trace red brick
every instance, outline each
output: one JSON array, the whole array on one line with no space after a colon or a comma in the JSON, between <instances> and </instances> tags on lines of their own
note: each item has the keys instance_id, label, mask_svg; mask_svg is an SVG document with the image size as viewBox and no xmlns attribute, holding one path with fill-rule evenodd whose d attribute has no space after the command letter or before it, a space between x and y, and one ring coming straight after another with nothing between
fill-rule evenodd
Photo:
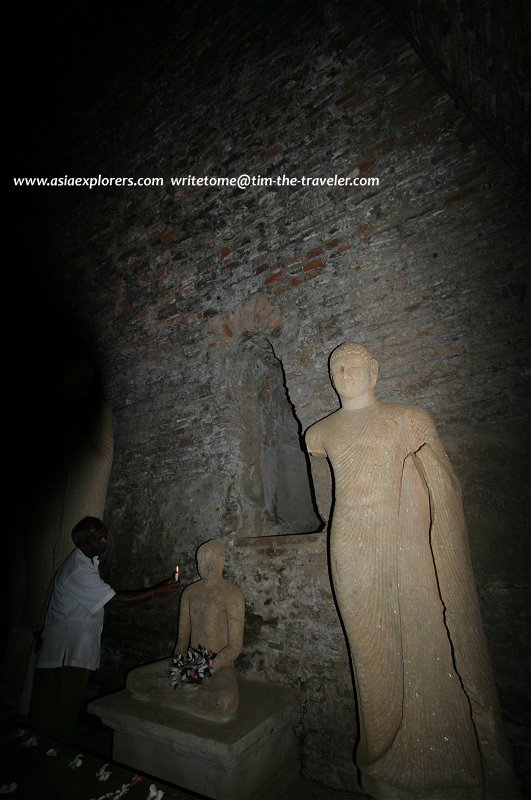
<instances>
[{"instance_id":1,"label":"red brick","mask_svg":"<svg viewBox=\"0 0 531 800\"><path fill-rule=\"evenodd\" d=\"M175 240L180 234L180 230L177 228L173 228L167 232L161 237L161 241L166 244L168 244Z\"/></svg>"},{"instance_id":2,"label":"red brick","mask_svg":"<svg viewBox=\"0 0 531 800\"><path fill-rule=\"evenodd\" d=\"M370 170L375 164L375 160L373 159L368 159L364 161L358 164L358 165L360 172L364 172Z\"/></svg>"},{"instance_id":3,"label":"red brick","mask_svg":"<svg viewBox=\"0 0 531 800\"><path fill-rule=\"evenodd\" d=\"M306 256L307 259L312 259L321 254L324 252L324 248L319 246L319 247L314 248L307 253Z\"/></svg>"},{"instance_id":4,"label":"red brick","mask_svg":"<svg viewBox=\"0 0 531 800\"><path fill-rule=\"evenodd\" d=\"M357 95L357 92L354 90L334 101L337 108L341 108L347 105L353 101Z\"/></svg>"},{"instance_id":5,"label":"red brick","mask_svg":"<svg viewBox=\"0 0 531 800\"><path fill-rule=\"evenodd\" d=\"M271 285L278 282L282 279L282 272L279 271L274 273L268 278L264 281L264 285Z\"/></svg>"},{"instance_id":6,"label":"red brick","mask_svg":"<svg viewBox=\"0 0 531 800\"><path fill-rule=\"evenodd\" d=\"M318 269L313 269L305 273L305 278L306 280L310 280L317 276L321 274L320 270Z\"/></svg>"},{"instance_id":7,"label":"red brick","mask_svg":"<svg viewBox=\"0 0 531 800\"><path fill-rule=\"evenodd\" d=\"M446 199L446 205L450 205L454 203L458 202L474 194L478 193L479 189L476 187L472 187L468 189L456 194L451 196Z\"/></svg>"},{"instance_id":8,"label":"red brick","mask_svg":"<svg viewBox=\"0 0 531 800\"><path fill-rule=\"evenodd\" d=\"M312 261L311 261L304 265L304 271L308 271L316 269L321 269L325 266L324 262L320 259L316 259Z\"/></svg>"},{"instance_id":9,"label":"red brick","mask_svg":"<svg viewBox=\"0 0 531 800\"><path fill-rule=\"evenodd\" d=\"M153 277L156 282L160 281L160 280L173 272L173 267L168 265L166 267L162 268L155 273Z\"/></svg>"},{"instance_id":10,"label":"red brick","mask_svg":"<svg viewBox=\"0 0 531 800\"><path fill-rule=\"evenodd\" d=\"M325 144L326 142L326 138L322 135L308 143L307 147L312 148L314 148Z\"/></svg>"},{"instance_id":11,"label":"red brick","mask_svg":"<svg viewBox=\"0 0 531 800\"><path fill-rule=\"evenodd\" d=\"M283 149L281 145L277 145L268 149L266 152L263 159L267 161L270 160L281 153Z\"/></svg>"}]
</instances>

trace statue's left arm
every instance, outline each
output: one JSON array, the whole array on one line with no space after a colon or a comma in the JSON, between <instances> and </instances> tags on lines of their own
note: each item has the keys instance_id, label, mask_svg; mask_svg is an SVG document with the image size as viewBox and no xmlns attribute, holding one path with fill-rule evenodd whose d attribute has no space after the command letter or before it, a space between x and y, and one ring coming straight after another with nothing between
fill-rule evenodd
<instances>
[{"instance_id":1,"label":"statue's left arm","mask_svg":"<svg viewBox=\"0 0 531 800\"><path fill-rule=\"evenodd\" d=\"M234 661L241 654L243 643L245 604L244 596L240 590L236 589L231 595L226 607L228 638L228 643L223 649L219 651L214 660L214 668L215 670L234 665Z\"/></svg>"},{"instance_id":2,"label":"statue's left arm","mask_svg":"<svg viewBox=\"0 0 531 800\"><path fill-rule=\"evenodd\" d=\"M445 610L445 622L452 645L454 662L469 701L484 763L487 783L499 780L501 775L508 786L512 784L510 758L504 736L487 645L484 634L471 559L460 487L459 483L429 415L424 411L416 420L422 422L422 435L413 457L417 468L426 483L430 499L431 529L430 539L438 585Z\"/></svg>"},{"instance_id":3,"label":"statue's left arm","mask_svg":"<svg viewBox=\"0 0 531 800\"><path fill-rule=\"evenodd\" d=\"M411 454L415 465L423 480L429 493L431 524L431 543L442 599L448 609L460 605L465 609L470 599L465 599L470 592L475 595L475 585L470 556L460 485L431 417L427 412L421 409L413 409L410 420L410 427L413 445ZM459 573L460 577L456 581L455 576ZM449 570L449 564L455 565Z\"/></svg>"},{"instance_id":4,"label":"statue's left arm","mask_svg":"<svg viewBox=\"0 0 531 800\"><path fill-rule=\"evenodd\" d=\"M415 446L414 453L417 459L417 466L426 481L426 470L430 471L435 466L443 470L454 489L460 494L460 487L458 479L438 434L431 415L423 409L415 408L411 419Z\"/></svg>"}]
</instances>

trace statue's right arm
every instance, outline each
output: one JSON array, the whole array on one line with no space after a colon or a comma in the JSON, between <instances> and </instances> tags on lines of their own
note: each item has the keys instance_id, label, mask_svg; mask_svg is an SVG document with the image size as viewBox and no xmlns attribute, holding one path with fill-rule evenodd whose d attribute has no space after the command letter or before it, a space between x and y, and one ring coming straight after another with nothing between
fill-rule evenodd
<instances>
[{"instance_id":1,"label":"statue's right arm","mask_svg":"<svg viewBox=\"0 0 531 800\"><path fill-rule=\"evenodd\" d=\"M184 655L187 651L189 646L191 630L189 596L188 586L183 592L181 596L178 631L178 637L174 652L176 654L180 653Z\"/></svg>"},{"instance_id":2,"label":"statue's right arm","mask_svg":"<svg viewBox=\"0 0 531 800\"><path fill-rule=\"evenodd\" d=\"M311 458L311 471L316 503L318 512L325 525L328 523L332 502L332 483L330 467L328 459L322 458Z\"/></svg>"},{"instance_id":3,"label":"statue's right arm","mask_svg":"<svg viewBox=\"0 0 531 800\"><path fill-rule=\"evenodd\" d=\"M327 453L322 441L320 430L321 426L319 422L309 427L306 431L305 436L305 443L308 453L313 456L322 457L326 457Z\"/></svg>"},{"instance_id":4,"label":"statue's right arm","mask_svg":"<svg viewBox=\"0 0 531 800\"><path fill-rule=\"evenodd\" d=\"M310 459L312 480L318 512L321 518L326 525L329 519L332 502L332 484L331 473L326 451L322 443L318 432L317 425L313 425L306 432L305 437L305 441L308 452L312 458Z\"/></svg>"}]
</instances>

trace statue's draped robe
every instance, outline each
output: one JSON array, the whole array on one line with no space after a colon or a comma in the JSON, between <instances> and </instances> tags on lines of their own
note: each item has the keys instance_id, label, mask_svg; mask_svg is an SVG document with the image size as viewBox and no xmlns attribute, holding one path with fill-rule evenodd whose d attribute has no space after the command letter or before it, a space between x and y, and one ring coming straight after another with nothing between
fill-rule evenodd
<instances>
[{"instance_id":1,"label":"statue's draped robe","mask_svg":"<svg viewBox=\"0 0 531 800\"><path fill-rule=\"evenodd\" d=\"M377 402L358 411L340 410L310 427L305 436L310 454L328 457L335 478L335 501L330 544L333 584L351 652L358 702L360 729L356 757L365 790L376 798L435 798L439 800L507 797L514 780L508 762L471 564L459 486L429 414L417 407Z\"/></svg>"}]
</instances>

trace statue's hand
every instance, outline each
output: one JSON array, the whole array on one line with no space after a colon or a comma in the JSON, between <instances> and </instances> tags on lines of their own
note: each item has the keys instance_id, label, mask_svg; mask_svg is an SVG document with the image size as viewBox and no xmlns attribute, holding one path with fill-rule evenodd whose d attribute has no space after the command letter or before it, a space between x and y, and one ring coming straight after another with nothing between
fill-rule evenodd
<instances>
[{"instance_id":1,"label":"statue's hand","mask_svg":"<svg viewBox=\"0 0 531 800\"><path fill-rule=\"evenodd\" d=\"M196 692L201 688L202 684L194 683L186 683L182 685L180 690L184 691L186 693L191 694Z\"/></svg>"}]
</instances>

